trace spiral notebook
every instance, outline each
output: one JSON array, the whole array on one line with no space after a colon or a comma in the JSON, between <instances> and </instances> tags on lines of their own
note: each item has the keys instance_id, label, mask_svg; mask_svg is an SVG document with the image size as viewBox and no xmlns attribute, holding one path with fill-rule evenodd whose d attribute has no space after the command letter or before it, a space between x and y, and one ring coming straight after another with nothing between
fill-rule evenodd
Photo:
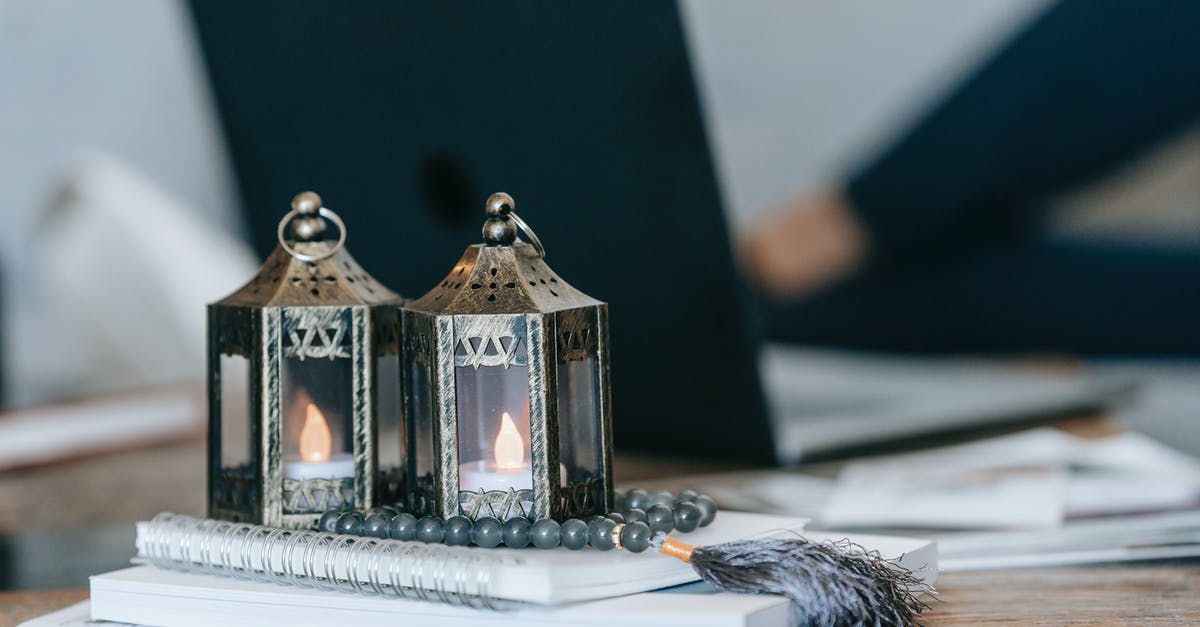
<instances>
[{"instance_id":1,"label":"spiral notebook","mask_svg":"<svg viewBox=\"0 0 1200 627\"><path fill-rule=\"evenodd\" d=\"M138 566L91 577L91 615L92 619L156 625L258 625L347 624L496 625L501 624L610 625L614 623L670 625L787 625L789 607L785 598L763 595L746 596L718 592L696 581L697 577L688 565L663 555L597 551L482 549L356 538L309 532L275 530L178 516L162 516L138 526ZM803 526L803 519L723 511L712 526L680 537L699 545L764 535L793 534ZM912 570L931 585L937 572L936 546L927 540L854 534L849 539ZM845 534L805 533L805 537L816 541L845 538Z\"/></svg>"},{"instance_id":2,"label":"spiral notebook","mask_svg":"<svg viewBox=\"0 0 1200 627\"><path fill-rule=\"evenodd\" d=\"M475 600L555 604L623 595L695 581L697 577L688 564L654 555L634 554L623 551L582 551L460 547L338 535L302 530L281 530L163 513L150 522L138 523L136 563L149 563L164 569L191 571L307 587L437 600L448 603L472 604ZM797 533L803 529L806 519L722 511L712 525L680 537L701 546L738 539Z\"/></svg>"},{"instance_id":3,"label":"spiral notebook","mask_svg":"<svg viewBox=\"0 0 1200 627\"><path fill-rule=\"evenodd\" d=\"M163 569L205 573L275 584L472 605L495 606L507 601L550 605L626 595L697 581L698 577L688 564L656 554L634 554L623 551L504 549L484 549L355 537L301 530L282 530L163 513L152 521L138 524L136 563L151 564ZM749 538L794 535L802 530L806 519L723 511L712 525L679 537L698 546ZM936 567L936 549L922 552L920 564L910 563L914 553L931 543L925 540L863 536L867 547L899 560L908 568L926 570Z\"/></svg>"}]
</instances>

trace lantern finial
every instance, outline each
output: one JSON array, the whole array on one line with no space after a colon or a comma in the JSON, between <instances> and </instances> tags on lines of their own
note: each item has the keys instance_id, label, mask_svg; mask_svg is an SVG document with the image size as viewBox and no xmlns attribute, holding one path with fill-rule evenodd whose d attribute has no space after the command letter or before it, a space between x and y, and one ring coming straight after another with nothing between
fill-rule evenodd
<instances>
[{"instance_id":1,"label":"lantern finial","mask_svg":"<svg viewBox=\"0 0 1200 627\"><path fill-rule=\"evenodd\" d=\"M326 228L325 222L320 216L320 211L323 206L322 200L319 195L311 191L303 191L295 196L292 201L292 207L297 217L292 223L291 230L296 241L322 241Z\"/></svg>"},{"instance_id":2,"label":"lantern finial","mask_svg":"<svg viewBox=\"0 0 1200 627\"><path fill-rule=\"evenodd\" d=\"M502 192L493 193L487 200L486 205L486 212L489 218L497 218L502 217L515 210L515 202L509 194Z\"/></svg>"},{"instance_id":3,"label":"lantern finial","mask_svg":"<svg viewBox=\"0 0 1200 627\"><path fill-rule=\"evenodd\" d=\"M528 224L515 213L515 202L509 194L502 192L498 192L491 195L486 202L485 208L488 218L483 227L483 236L486 244L490 246L509 246L516 240L518 227L528 237L536 250L539 257L545 257L545 250L540 240Z\"/></svg>"},{"instance_id":4,"label":"lantern finial","mask_svg":"<svg viewBox=\"0 0 1200 627\"><path fill-rule=\"evenodd\" d=\"M277 237L281 247L293 257L305 262L317 262L332 256L342 249L345 243L346 235L345 225L337 214L324 206L319 195L310 191L305 191L296 195L292 201L292 208L280 221L277 228ZM285 236L286 227L290 222L293 238L297 243L323 242L326 225L324 219L331 222L338 228L338 238L335 244L319 252L307 252L290 244Z\"/></svg>"},{"instance_id":5,"label":"lantern finial","mask_svg":"<svg viewBox=\"0 0 1200 627\"><path fill-rule=\"evenodd\" d=\"M516 240L516 225L509 219L515 206L515 202L507 193L499 192L491 195L487 200L485 210L488 217L483 227L483 237L486 244L490 246L509 246Z\"/></svg>"},{"instance_id":6,"label":"lantern finial","mask_svg":"<svg viewBox=\"0 0 1200 627\"><path fill-rule=\"evenodd\" d=\"M301 216L307 216L316 215L323 204L321 197L316 193L312 191L302 191L295 196L291 203L293 209Z\"/></svg>"}]
</instances>

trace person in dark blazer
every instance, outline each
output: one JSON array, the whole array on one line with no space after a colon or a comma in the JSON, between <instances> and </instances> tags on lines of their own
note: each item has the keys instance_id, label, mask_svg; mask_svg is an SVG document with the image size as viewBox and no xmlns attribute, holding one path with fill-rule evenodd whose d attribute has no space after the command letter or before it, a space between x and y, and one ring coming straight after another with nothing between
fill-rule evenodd
<instances>
[{"instance_id":1,"label":"person in dark blazer","mask_svg":"<svg viewBox=\"0 0 1200 627\"><path fill-rule=\"evenodd\" d=\"M1200 355L1200 249L1053 239L1042 234L1045 199L1095 180L1200 122L1200 3L1172 0L1148 5L1120 0L1066 0L1050 7L894 143L831 191L804 199L751 234L743 245L743 261L772 304L768 307L769 333L777 339L909 351L1053 351L1077 354Z\"/></svg>"}]
</instances>

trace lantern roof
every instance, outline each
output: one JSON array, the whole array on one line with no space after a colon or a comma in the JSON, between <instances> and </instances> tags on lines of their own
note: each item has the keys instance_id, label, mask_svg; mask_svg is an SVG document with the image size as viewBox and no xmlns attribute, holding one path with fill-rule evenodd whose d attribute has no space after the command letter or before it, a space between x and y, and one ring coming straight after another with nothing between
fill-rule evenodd
<instances>
[{"instance_id":1,"label":"lantern roof","mask_svg":"<svg viewBox=\"0 0 1200 627\"><path fill-rule=\"evenodd\" d=\"M403 303L403 298L382 285L362 269L344 248L346 228L337 214L323 206L320 197L312 192L302 192L292 200L292 210L281 220L278 230L279 244L251 280L232 294L219 301L217 305L270 307L289 306L315 306L398 305ZM324 239L325 224L323 218L335 224L339 230L338 240L332 242ZM290 223L293 239L285 238L285 229Z\"/></svg>"},{"instance_id":2,"label":"lantern roof","mask_svg":"<svg viewBox=\"0 0 1200 627\"><path fill-rule=\"evenodd\" d=\"M315 261L307 261L295 257L281 246L277 246L251 280L232 294L219 301L217 305L274 307L283 306L313 306L398 305L403 303L403 298L374 279L342 248L328 257ZM295 242L291 247L302 254L318 255L328 251L332 244L325 242Z\"/></svg>"},{"instance_id":3,"label":"lantern roof","mask_svg":"<svg viewBox=\"0 0 1200 627\"><path fill-rule=\"evenodd\" d=\"M603 304L571 286L545 263L545 251L531 230L512 210L514 203L507 194L497 193L488 199L487 210L489 217L483 228L485 243L469 246L442 282L420 298L405 305L407 309L429 314L443 315L545 313ZM530 238L532 245L516 239L518 225Z\"/></svg>"},{"instance_id":4,"label":"lantern roof","mask_svg":"<svg viewBox=\"0 0 1200 627\"><path fill-rule=\"evenodd\" d=\"M478 244L470 246L442 282L422 297L407 304L407 309L435 315L546 313L574 308L599 305L601 302L577 290L556 274L532 246L523 242L516 242L511 245L496 245Z\"/></svg>"}]
</instances>

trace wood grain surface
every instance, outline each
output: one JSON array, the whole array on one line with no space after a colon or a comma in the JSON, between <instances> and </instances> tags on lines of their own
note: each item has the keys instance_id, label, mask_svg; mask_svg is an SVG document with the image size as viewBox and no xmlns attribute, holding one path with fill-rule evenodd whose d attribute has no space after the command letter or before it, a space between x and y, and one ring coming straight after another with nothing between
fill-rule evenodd
<instances>
[{"instance_id":1,"label":"wood grain surface","mask_svg":"<svg viewBox=\"0 0 1200 627\"><path fill-rule=\"evenodd\" d=\"M1200 569L1179 567L1098 568L1046 569L943 574L939 581L939 598L923 618L926 625L1017 625L1021 626L1064 625L1200 625ZM0 593L0 625L8 626L48 613L86 598L85 590L59 590L55 591L24 591Z\"/></svg>"},{"instance_id":2,"label":"wood grain surface","mask_svg":"<svg viewBox=\"0 0 1200 627\"><path fill-rule=\"evenodd\" d=\"M938 582L939 597L928 616L928 625L1189 625L1200 624L1200 570L1193 568L1165 567L1112 567L1023 570L944 574Z\"/></svg>"},{"instance_id":3,"label":"wood grain surface","mask_svg":"<svg viewBox=\"0 0 1200 627\"><path fill-rule=\"evenodd\" d=\"M79 590L48 590L0 592L0 627L11 627L24 621L32 619L73 604L88 597L87 590Z\"/></svg>"}]
</instances>

